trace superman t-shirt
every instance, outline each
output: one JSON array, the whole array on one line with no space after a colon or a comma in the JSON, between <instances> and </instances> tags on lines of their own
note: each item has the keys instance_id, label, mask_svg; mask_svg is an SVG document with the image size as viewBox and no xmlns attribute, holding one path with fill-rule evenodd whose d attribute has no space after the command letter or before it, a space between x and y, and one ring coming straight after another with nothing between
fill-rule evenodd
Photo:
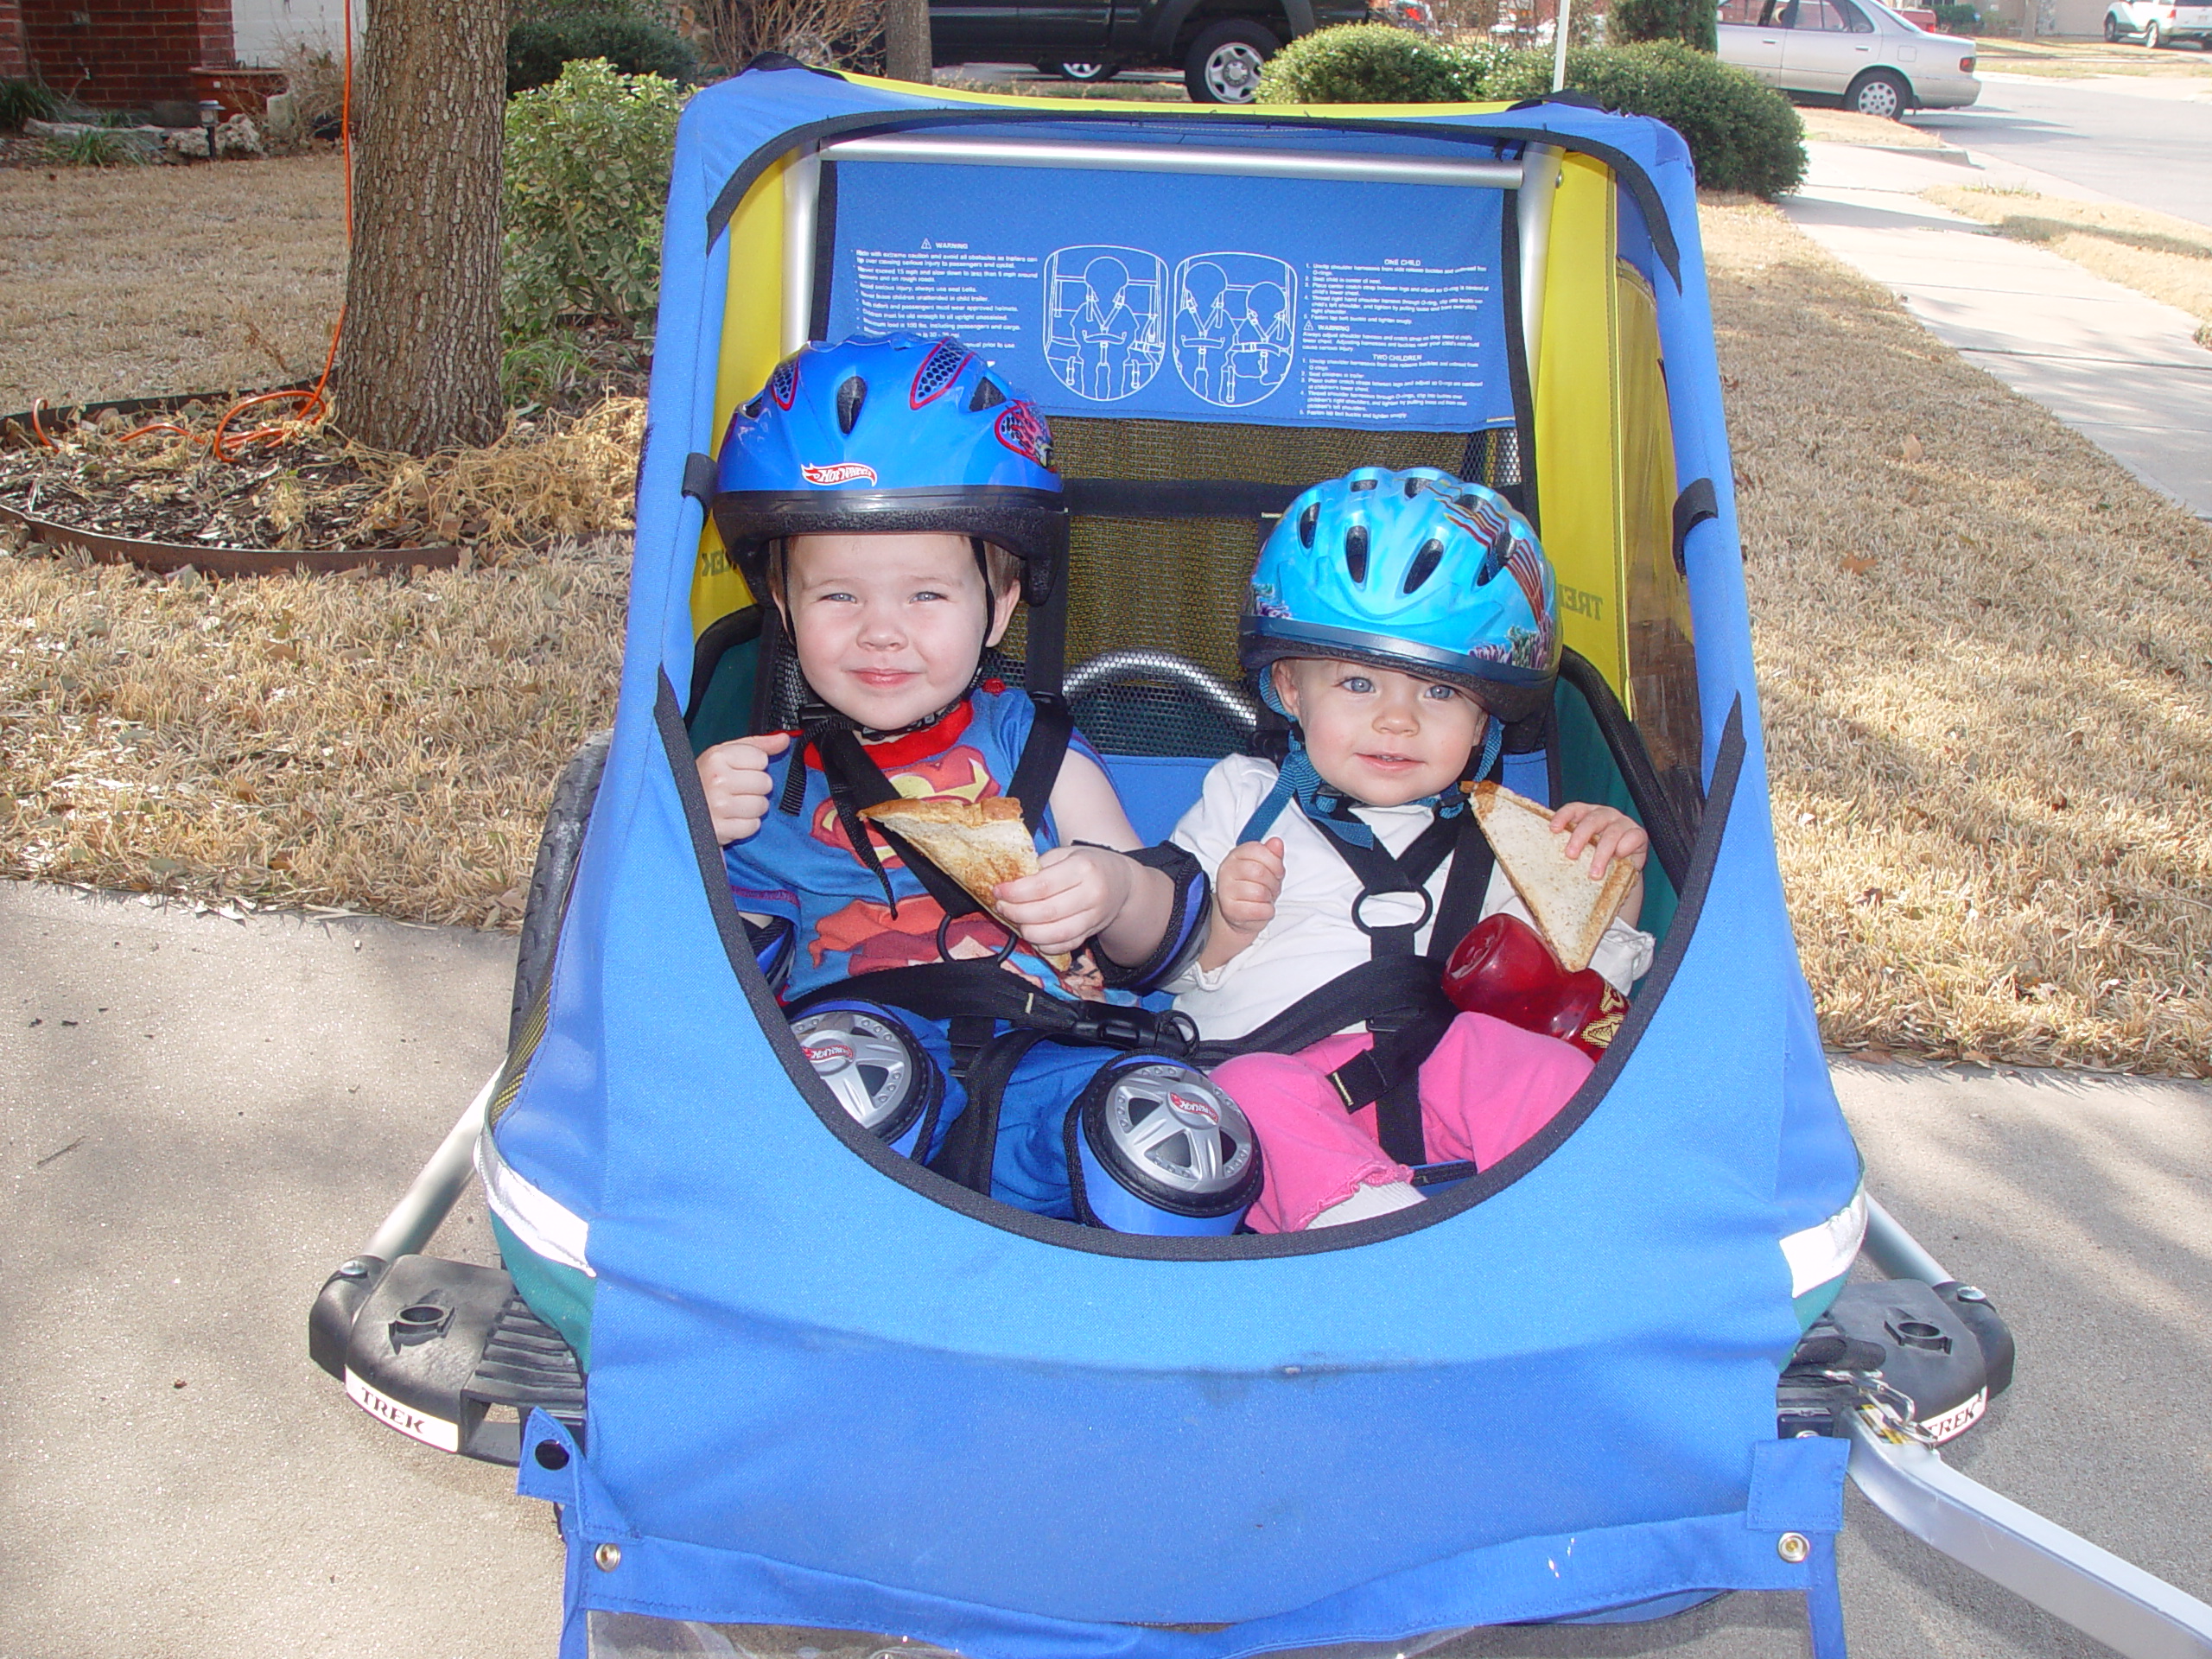
<instances>
[{"instance_id":1,"label":"superman t-shirt","mask_svg":"<svg viewBox=\"0 0 2212 1659\"><path fill-rule=\"evenodd\" d=\"M881 885L853 849L830 799L818 756L796 744L770 762L770 809L755 835L723 849L733 897L741 911L787 917L795 924L798 947L786 996L795 997L836 980L893 968L996 956L1007 944L1007 931L986 914L976 911L946 924L943 908L880 836L874 842L897 903L886 905ZM1004 794L1033 721L1035 706L1026 693L990 680L932 726L868 749L898 793L908 798L976 801ZM1078 952L1071 969L1061 974L1022 945L1006 960L1010 970L1058 995L1097 1000L1105 993L1090 951ZM796 764L808 768L804 792L796 815L780 810L790 767ZM1058 844L1049 810L1035 839L1040 852ZM1087 743L1076 735L1070 747L1096 760Z\"/></svg>"}]
</instances>

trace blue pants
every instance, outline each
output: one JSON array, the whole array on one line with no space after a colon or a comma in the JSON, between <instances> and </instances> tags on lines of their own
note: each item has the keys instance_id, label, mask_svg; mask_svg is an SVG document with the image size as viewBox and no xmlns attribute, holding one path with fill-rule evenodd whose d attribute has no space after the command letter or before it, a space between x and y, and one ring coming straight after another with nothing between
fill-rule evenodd
<instances>
[{"instance_id":1,"label":"blue pants","mask_svg":"<svg viewBox=\"0 0 2212 1659\"><path fill-rule=\"evenodd\" d=\"M1065 1219L1074 1219L1064 1129L1069 1107L1098 1070L1123 1055L1121 1050L1100 1046L1072 1046L1047 1040L1036 1042L1017 1063L1001 1094L991 1197L1034 1213ZM953 1072L948 1024L898 1010L897 1015L938 1063L945 1077L945 1096L933 1147L915 1154L925 1160L943 1146L949 1126L968 1108L968 1095Z\"/></svg>"}]
</instances>

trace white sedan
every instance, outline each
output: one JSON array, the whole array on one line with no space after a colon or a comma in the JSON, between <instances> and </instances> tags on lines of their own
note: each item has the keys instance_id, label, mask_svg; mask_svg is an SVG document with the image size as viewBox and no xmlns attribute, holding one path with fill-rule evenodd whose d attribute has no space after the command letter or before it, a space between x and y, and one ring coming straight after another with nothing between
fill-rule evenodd
<instances>
[{"instance_id":1,"label":"white sedan","mask_svg":"<svg viewBox=\"0 0 2212 1659\"><path fill-rule=\"evenodd\" d=\"M1840 100L1845 109L1893 119L1911 107L1961 107L1977 101L1981 86L1974 73L1976 48L1971 40L1929 33L1874 0L1723 0L1718 20L1719 57L1785 92Z\"/></svg>"},{"instance_id":2,"label":"white sedan","mask_svg":"<svg viewBox=\"0 0 2212 1659\"><path fill-rule=\"evenodd\" d=\"M2201 49L2212 50L2212 5L2173 4L2171 0L2113 0L2104 18L2103 33L2107 42L2133 38L2154 49L2172 41L2194 41Z\"/></svg>"}]
</instances>

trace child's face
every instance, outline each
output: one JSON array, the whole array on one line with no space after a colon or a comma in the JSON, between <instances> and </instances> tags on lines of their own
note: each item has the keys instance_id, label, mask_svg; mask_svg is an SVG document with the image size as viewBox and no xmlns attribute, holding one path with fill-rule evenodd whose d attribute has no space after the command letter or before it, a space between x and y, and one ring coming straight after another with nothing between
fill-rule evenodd
<instances>
[{"instance_id":1,"label":"child's face","mask_svg":"<svg viewBox=\"0 0 2212 1659\"><path fill-rule=\"evenodd\" d=\"M1465 693L1452 686L1373 665L1332 659L1297 659L1278 662L1272 671L1287 710L1301 723L1310 759L1324 781L1359 803L1376 806L1398 806L1443 791L1459 780L1486 727L1488 715Z\"/></svg>"},{"instance_id":2,"label":"child's face","mask_svg":"<svg viewBox=\"0 0 2212 1659\"><path fill-rule=\"evenodd\" d=\"M787 547L783 601L800 666L808 682L829 705L864 727L895 730L947 706L966 692L984 646L996 644L1011 620L1015 590L1001 592L988 626L984 580L967 537L946 533L895 532L797 536Z\"/></svg>"}]
</instances>

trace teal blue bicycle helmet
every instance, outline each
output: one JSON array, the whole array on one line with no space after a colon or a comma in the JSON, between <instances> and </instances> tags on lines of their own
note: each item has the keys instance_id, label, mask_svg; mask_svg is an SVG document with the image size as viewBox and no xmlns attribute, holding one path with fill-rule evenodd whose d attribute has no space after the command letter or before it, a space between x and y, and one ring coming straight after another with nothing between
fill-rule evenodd
<instances>
[{"instance_id":1,"label":"teal blue bicycle helmet","mask_svg":"<svg viewBox=\"0 0 2212 1659\"><path fill-rule=\"evenodd\" d=\"M1503 723L1523 720L1546 704L1557 672L1560 645L1554 572L1529 523L1497 493L1438 469L1364 467L1309 488L1293 501L1259 554L1240 628L1240 656L1271 704L1274 701L1267 667L1279 658L1326 658L1366 662L1462 687Z\"/></svg>"}]
</instances>

